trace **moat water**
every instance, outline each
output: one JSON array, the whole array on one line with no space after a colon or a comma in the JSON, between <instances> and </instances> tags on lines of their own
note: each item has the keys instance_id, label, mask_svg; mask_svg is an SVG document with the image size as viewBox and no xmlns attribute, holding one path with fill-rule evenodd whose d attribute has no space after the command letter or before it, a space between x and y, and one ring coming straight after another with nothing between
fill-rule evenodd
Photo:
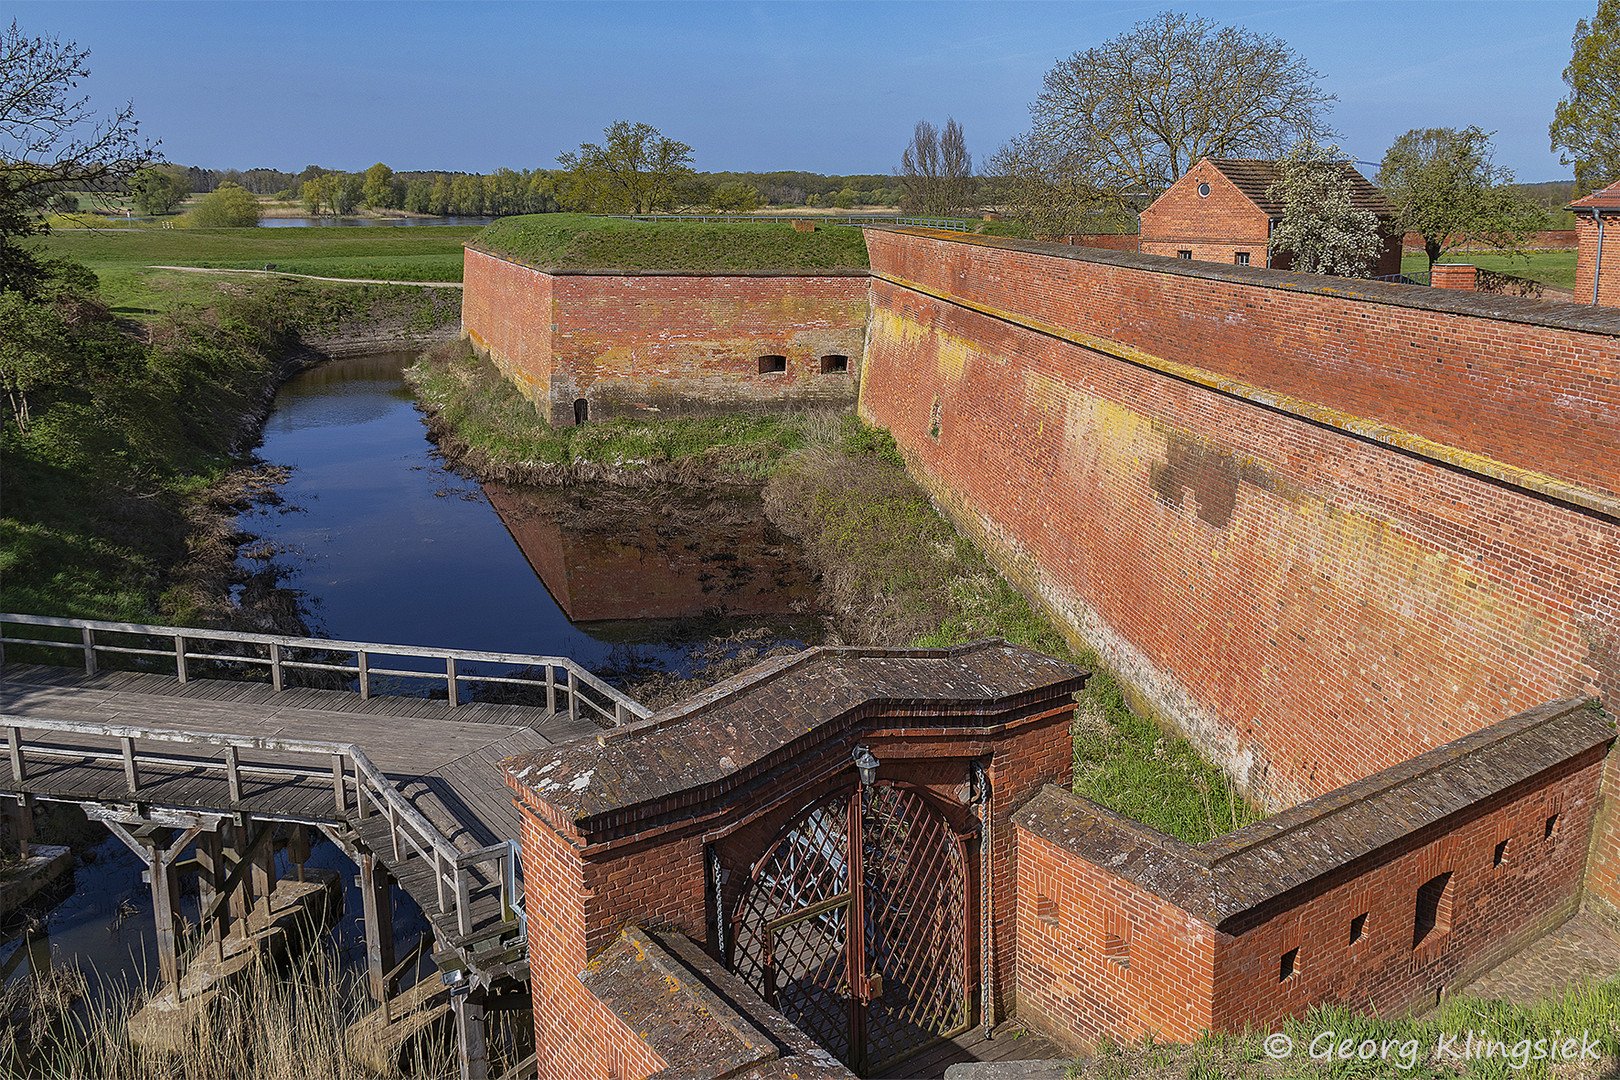
<instances>
[{"instance_id":1,"label":"moat water","mask_svg":"<svg viewBox=\"0 0 1620 1080\"><path fill-rule=\"evenodd\" d=\"M819 622L803 613L813 603L814 586L798 551L768 526L757 495L583 488L560 490L485 487L447 467L432 445L403 374L414 354L396 353L328 363L300 374L282 388L265 429L259 457L292 470L276 504L244 513L239 525L258 539L244 550L243 567L274 577L296 599L313 634L340 639L569 657L618 684L660 671L685 677L726 652L714 640L739 633L752 648L814 644ZM71 894L42 918L32 933L58 963L77 963L103 985L152 986L157 978L153 917L141 860L110 836L76 867ZM336 869L345 876L345 913L333 936L347 967L364 967L364 941L354 866L331 842L315 845L309 865ZM395 926L401 957L426 927L413 902L395 890ZM0 939L0 966L24 943L15 931ZM181 897L181 916L195 920L195 893ZM20 961L10 977L25 978L29 964Z\"/></svg>"}]
</instances>

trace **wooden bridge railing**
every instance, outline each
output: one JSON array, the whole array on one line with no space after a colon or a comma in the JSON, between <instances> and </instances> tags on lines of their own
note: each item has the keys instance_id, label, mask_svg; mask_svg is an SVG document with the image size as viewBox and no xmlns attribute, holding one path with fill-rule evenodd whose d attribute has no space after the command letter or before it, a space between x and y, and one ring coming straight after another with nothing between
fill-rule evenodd
<instances>
[{"instance_id":1,"label":"wooden bridge railing","mask_svg":"<svg viewBox=\"0 0 1620 1080\"><path fill-rule=\"evenodd\" d=\"M503 919L523 922L521 870L516 842L510 840L468 852L461 851L387 779L358 746L346 743L236 735L139 726L45 719L0 714L8 748L11 785L0 785L20 793L29 791L29 761L46 759L122 761L128 795L138 800L143 793L142 768L177 768L216 773L226 781L229 805L203 808L225 812L254 809L242 802L242 780L245 775L297 780L331 780L334 818L385 816L389 824L391 855L397 865L406 859L406 845L432 864L440 913L455 912L458 930L464 936L473 932L472 896L474 868L486 868L485 882L499 883ZM200 756L172 757L136 750L136 739L220 748L218 760ZM241 761L244 749L318 758L313 765L252 764ZM87 736L118 740L119 751L60 744L64 736ZM24 739L24 732L55 735L59 745L46 745L36 735L32 746ZM72 794L56 791L57 799Z\"/></svg>"},{"instance_id":2,"label":"wooden bridge railing","mask_svg":"<svg viewBox=\"0 0 1620 1080\"><path fill-rule=\"evenodd\" d=\"M177 678L184 684L191 678L191 661L214 661L267 669L273 691L283 691L289 669L332 672L352 678L362 699L371 697L376 676L386 676L443 683L451 707L462 704L462 683L506 684L544 689L546 708L555 713L561 704L575 720L585 711L615 725L650 716L651 711L565 657L436 648L258 634L230 631L0 613L0 661L6 645L27 645L81 653L86 674L96 674L101 654L170 658ZM437 660L444 673L374 665L375 657L410 657ZM461 671L461 664L479 662L542 670L543 675L493 675ZM9 636L8 626L79 630L77 642L41 636ZM164 640L165 648L111 642L106 635L133 635ZM353 662L295 658L295 651L353 655ZM202 650L201 645L227 643L246 646L239 654Z\"/></svg>"}]
</instances>

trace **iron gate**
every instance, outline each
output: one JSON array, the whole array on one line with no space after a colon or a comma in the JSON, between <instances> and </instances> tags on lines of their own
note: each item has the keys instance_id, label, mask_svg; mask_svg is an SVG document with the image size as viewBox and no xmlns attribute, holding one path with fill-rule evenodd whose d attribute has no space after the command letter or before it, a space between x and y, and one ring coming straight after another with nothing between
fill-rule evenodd
<instances>
[{"instance_id":1,"label":"iron gate","mask_svg":"<svg viewBox=\"0 0 1620 1080\"><path fill-rule=\"evenodd\" d=\"M881 781L867 788L857 784L815 802L789 826L760 860L733 919L734 968L769 1003L859 1074L872 1074L971 1026L966 835L957 832L921 791L901 782Z\"/></svg>"}]
</instances>

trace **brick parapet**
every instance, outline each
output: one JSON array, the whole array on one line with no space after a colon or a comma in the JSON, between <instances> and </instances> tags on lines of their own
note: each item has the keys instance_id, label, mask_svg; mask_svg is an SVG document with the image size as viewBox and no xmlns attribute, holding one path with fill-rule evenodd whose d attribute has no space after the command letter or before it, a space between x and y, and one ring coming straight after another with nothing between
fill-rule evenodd
<instances>
[{"instance_id":1,"label":"brick parapet","mask_svg":"<svg viewBox=\"0 0 1620 1080\"><path fill-rule=\"evenodd\" d=\"M1199 848L1165 837L1060 788L1049 787L1014 817L1021 852L1019 1004L1076 1044L1103 1035L1130 1039L1150 1030L1175 1039L1262 1026L1325 1002L1394 1012L1466 981L1571 914L1580 900L1605 751L1614 740L1613 724L1581 704L1556 703L1515 718ZM1448 873L1451 883L1436 932L1416 939L1421 888Z\"/></svg>"}]
</instances>

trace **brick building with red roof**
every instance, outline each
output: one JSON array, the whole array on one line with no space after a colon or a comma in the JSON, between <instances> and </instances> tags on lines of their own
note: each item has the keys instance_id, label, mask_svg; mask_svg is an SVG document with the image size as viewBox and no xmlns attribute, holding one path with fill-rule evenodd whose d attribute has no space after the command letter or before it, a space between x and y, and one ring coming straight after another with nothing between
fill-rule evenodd
<instances>
[{"instance_id":1,"label":"brick building with red roof","mask_svg":"<svg viewBox=\"0 0 1620 1080\"><path fill-rule=\"evenodd\" d=\"M1285 253L1273 255L1267 250L1271 232L1283 217L1283 206L1267 195L1278 174L1274 161L1247 159L1203 158L1140 215L1140 252L1162 256L1287 270L1292 259ZM1373 211L1380 219L1384 242L1372 273L1376 276L1400 273L1402 238L1392 227L1394 211L1377 188L1349 164L1344 165L1354 205Z\"/></svg>"}]
</instances>

